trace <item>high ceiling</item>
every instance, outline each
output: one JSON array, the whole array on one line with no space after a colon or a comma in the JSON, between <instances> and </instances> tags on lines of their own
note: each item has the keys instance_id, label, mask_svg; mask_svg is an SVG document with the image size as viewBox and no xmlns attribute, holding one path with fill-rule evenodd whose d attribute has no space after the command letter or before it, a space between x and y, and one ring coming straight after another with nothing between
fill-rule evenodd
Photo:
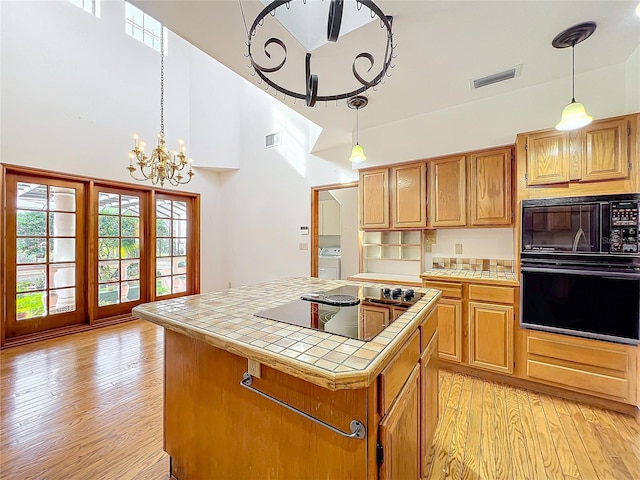
<instances>
[{"instance_id":1,"label":"high ceiling","mask_svg":"<svg viewBox=\"0 0 640 480\"><path fill-rule=\"evenodd\" d=\"M585 21L596 21L597 29L593 35L575 48L577 74L625 62L640 43L640 19L634 13L638 1L463 1L379 0L375 3L388 15L393 16L393 31L397 56L391 77L374 91L369 89L370 104L360 113L360 128L364 129L563 78L567 78L567 101L570 101L571 49L554 49L551 40L564 29ZM256 83L246 57L246 32L238 0L133 0L135 4L180 36L251 82ZM354 52L369 51L376 57L376 68L381 60L386 38L377 21L338 38L338 42L313 51L311 72L319 74L319 94L329 94L333 84L345 81L350 76ZM323 133L316 150L344 143L354 128L354 114L342 102L308 108L302 100L295 103L279 94L278 98L323 128ZM278 80L304 92L304 48L277 22L271 21L264 24L259 38L253 39L254 51L260 51L265 40L273 35L282 39L287 44L289 69ZM470 80L507 69L521 64L520 74L516 78L475 90L470 89ZM259 0L241 0L247 24L251 24L264 5ZM272 66L281 58L275 46ZM576 97L580 100L579 82L576 86ZM316 20L326 25L326 17L320 17ZM347 0L344 9L352 8ZM365 72L367 65L363 64L360 70Z\"/></svg>"}]
</instances>

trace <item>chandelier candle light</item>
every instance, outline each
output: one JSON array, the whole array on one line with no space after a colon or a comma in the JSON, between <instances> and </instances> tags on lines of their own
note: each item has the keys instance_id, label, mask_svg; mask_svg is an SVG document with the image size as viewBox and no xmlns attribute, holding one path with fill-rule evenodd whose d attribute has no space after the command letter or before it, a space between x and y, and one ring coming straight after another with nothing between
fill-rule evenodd
<instances>
[{"instance_id":1,"label":"chandelier candle light","mask_svg":"<svg viewBox=\"0 0 640 480\"><path fill-rule=\"evenodd\" d=\"M161 124L157 147L154 148L149 158L144 152L145 142L139 140L138 135L134 133L134 148L129 154L130 165L126 167L132 178L138 181L150 180L155 185L164 186L165 181L174 186L188 183L194 175L192 168L192 159L186 157L186 147L183 140L179 139L179 152L168 150L165 144L164 123L164 27L161 26L160 46L161 50L161 81L160 120ZM138 178L133 174L139 169L143 178ZM189 169L185 176L181 173L188 163ZM137 166L134 166L134 158Z\"/></svg>"}]
</instances>

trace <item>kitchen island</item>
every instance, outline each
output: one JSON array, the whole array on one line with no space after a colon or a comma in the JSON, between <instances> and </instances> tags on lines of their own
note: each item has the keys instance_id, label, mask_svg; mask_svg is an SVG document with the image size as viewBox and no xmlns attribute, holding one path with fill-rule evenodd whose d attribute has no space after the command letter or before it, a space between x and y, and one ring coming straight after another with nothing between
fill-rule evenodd
<instances>
[{"instance_id":1,"label":"kitchen island","mask_svg":"<svg viewBox=\"0 0 640 480\"><path fill-rule=\"evenodd\" d=\"M306 293L327 291L346 285L383 289L384 285L311 278L295 278L141 305L132 310L135 315L165 328L164 448L171 457L171 475L180 480L200 478L233 479L415 479L427 477L431 443L438 415L437 306L441 291L416 288L423 296L406 310L378 305L362 305L364 314L389 318L392 323L368 342L286 323L255 317L254 313L291 302Z\"/></svg>"}]
</instances>

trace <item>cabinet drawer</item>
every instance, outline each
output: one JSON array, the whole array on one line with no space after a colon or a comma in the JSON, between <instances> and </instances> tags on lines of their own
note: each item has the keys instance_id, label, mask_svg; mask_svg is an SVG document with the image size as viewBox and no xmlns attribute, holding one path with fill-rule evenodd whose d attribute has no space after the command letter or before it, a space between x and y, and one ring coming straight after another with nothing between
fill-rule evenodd
<instances>
[{"instance_id":1,"label":"cabinet drawer","mask_svg":"<svg viewBox=\"0 0 640 480\"><path fill-rule=\"evenodd\" d=\"M431 288L443 291L443 297L454 298L458 299L462 298L462 284L460 283L447 282L429 281L423 281L423 286L426 288Z\"/></svg>"},{"instance_id":2,"label":"cabinet drawer","mask_svg":"<svg viewBox=\"0 0 640 480\"><path fill-rule=\"evenodd\" d=\"M481 285L469 284L469 300L493 302L509 304L513 304L515 301L515 295L514 288L510 287L504 287L488 285Z\"/></svg>"},{"instance_id":3,"label":"cabinet drawer","mask_svg":"<svg viewBox=\"0 0 640 480\"><path fill-rule=\"evenodd\" d=\"M416 330L400 351L378 377L379 399L378 407L380 415L384 416L389 410L399 392L412 371L418 362L420 355L420 337L419 330Z\"/></svg>"},{"instance_id":4,"label":"cabinet drawer","mask_svg":"<svg viewBox=\"0 0 640 480\"><path fill-rule=\"evenodd\" d=\"M562 342L531 336L527 339L527 353L546 357L568 361L590 366L600 367L623 372L627 370L628 360L628 354L623 351L618 351L608 348L597 348L593 346L579 345L566 342Z\"/></svg>"},{"instance_id":5,"label":"cabinet drawer","mask_svg":"<svg viewBox=\"0 0 640 480\"><path fill-rule=\"evenodd\" d=\"M629 380L625 378L620 378L588 371L577 368L573 368L534 360L527 360L527 376L533 379L537 379L575 389L592 392L624 400L628 400L632 391Z\"/></svg>"}]
</instances>

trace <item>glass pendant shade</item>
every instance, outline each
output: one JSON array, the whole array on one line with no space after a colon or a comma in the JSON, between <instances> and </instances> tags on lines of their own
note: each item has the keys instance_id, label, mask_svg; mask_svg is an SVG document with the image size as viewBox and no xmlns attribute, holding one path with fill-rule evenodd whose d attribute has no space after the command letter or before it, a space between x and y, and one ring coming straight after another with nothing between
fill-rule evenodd
<instances>
[{"instance_id":1,"label":"glass pendant shade","mask_svg":"<svg viewBox=\"0 0 640 480\"><path fill-rule=\"evenodd\" d=\"M560 122L555 127L557 130L566 131L577 129L592 123L593 118L587 114L584 106L581 102L576 102L574 98L571 103L566 106L563 110Z\"/></svg>"},{"instance_id":2,"label":"glass pendant shade","mask_svg":"<svg viewBox=\"0 0 640 480\"><path fill-rule=\"evenodd\" d=\"M360 163L366 161L366 157L363 150L362 146L361 146L357 143L353 146L351 155L349 159L352 163Z\"/></svg>"}]
</instances>

